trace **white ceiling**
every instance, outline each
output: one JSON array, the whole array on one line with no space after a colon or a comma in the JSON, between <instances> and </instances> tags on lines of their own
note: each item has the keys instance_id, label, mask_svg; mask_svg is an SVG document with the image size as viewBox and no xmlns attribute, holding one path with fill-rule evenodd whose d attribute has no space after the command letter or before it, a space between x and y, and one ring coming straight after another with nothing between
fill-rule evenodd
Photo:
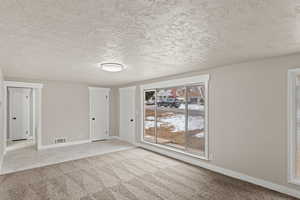
<instances>
[{"instance_id":1,"label":"white ceiling","mask_svg":"<svg viewBox=\"0 0 300 200\"><path fill-rule=\"evenodd\" d=\"M300 48L300 1L292 0L38 0L0 0L0 65L7 77L18 77L36 79L77 81L106 85L115 85L212 67L254 59L298 52ZM123 63L128 67L125 72L115 73L102 72L97 66L97 62L118 62Z\"/></svg>"}]
</instances>

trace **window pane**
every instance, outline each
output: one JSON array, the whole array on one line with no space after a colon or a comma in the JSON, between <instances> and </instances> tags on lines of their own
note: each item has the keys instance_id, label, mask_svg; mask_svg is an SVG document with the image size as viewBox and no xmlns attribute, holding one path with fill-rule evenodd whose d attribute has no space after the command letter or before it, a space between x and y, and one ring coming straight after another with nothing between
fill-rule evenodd
<instances>
[{"instance_id":1,"label":"window pane","mask_svg":"<svg viewBox=\"0 0 300 200\"><path fill-rule=\"evenodd\" d=\"M297 143L296 148L296 176L300 176L300 76L297 76L296 85L296 139Z\"/></svg>"},{"instance_id":2,"label":"window pane","mask_svg":"<svg viewBox=\"0 0 300 200\"><path fill-rule=\"evenodd\" d=\"M144 121L144 141L155 143L155 91L145 91L144 94L144 114L145 112Z\"/></svg>"},{"instance_id":3,"label":"window pane","mask_svg":"<svg viewBox=\"0 0 300 200\"><path fill-rule=\"evenodd\" d=\"M187 143L186 147L188 152L196 154L203 156L205 156L205 102L205 89L204 85L199 85L197 86L191 86L187 87L187 94L188 116L188 124L187 133L186 137Z\"/></svg>"},{"instance_id":4,"label":"window pane","mask_svg":"<svg viewBox=\"0 0 300 200\"><path fill-rule=\"evenodd\" d=\"M185 118L186 114L185 105L185 87L178 87L176 88L158 89L157 92L157 143L162 144L181 149L185 149Z\"/></svg>"}]
</instances>

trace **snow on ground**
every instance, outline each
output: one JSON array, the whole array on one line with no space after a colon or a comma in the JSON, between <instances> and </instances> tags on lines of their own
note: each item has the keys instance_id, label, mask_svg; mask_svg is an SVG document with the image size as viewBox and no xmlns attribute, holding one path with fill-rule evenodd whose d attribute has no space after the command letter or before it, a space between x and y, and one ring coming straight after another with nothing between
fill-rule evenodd
<instances>
[{"instance_id":1,"label":"snow on ground","mask_svg":"<svg viewBox=\"0 0 300 200\"><path fill-rule=\"evenodd\" d=\"M204 111L204 105L194 104L188 104L188 109L191 110L197 110ZM179 107L179 109L185 109L185 104L181 104Z\"/></svg>"},{"instance_id":2,"label":"snow on ground","mask_svg":"<svg viewBox=\"0 0 300 200\"><path fill-rule=\"evenodd\" d=\"M149 116L145 119L149 121L154 121L155 119L155 117L153 116Z\"/></svg>"},{"instance_id":3,"label":"snow on ground","mask_svg":"<svg viewBox=\"0 0 300 200\"><path fill-rule=\"evenodd\" d=\"M185 131L185 115L181 114L176 114L176 115L159 118L157 125L158 127L162 125L163 124L167 124L169 128L170 127L174 127L173 128L172 132L176 132ZM189 130L193 130L202 129L204 128L204 118L200 116L189 116L188 123ZM144 123L146 129L153 127L154 127L155 123L154 118L153 116L148 116L145 121L145 125ZM202 136L198 135L200 136L197 136L198 134L195 136L200 137Z\"/></svg>"},{"instance_id":4,"label":"snow on ground","mask_svg":"<svg viewBox=\"0 0 300 200\"><path fill-rule=\"evenodd\" d=\"M200 138L204 138L205 137L204 133L197 133L195 136L195 137Z\"/></svg>"}]
</instances>

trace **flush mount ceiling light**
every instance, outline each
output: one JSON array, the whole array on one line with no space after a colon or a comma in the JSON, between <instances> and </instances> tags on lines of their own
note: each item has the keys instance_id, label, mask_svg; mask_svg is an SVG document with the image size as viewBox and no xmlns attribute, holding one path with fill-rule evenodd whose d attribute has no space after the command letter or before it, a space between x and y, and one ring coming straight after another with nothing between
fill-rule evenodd
<instances>
[{"instance_id":1,"label":"flush mount ceiling light","mask_svg":"<svg viewBox=\"0 0 300 200\"><path fill-rule=\"evenodd\" d=\"M99 66L102 70L110 72L118 72L123 71L126 67L123 65L119 63L100 63Z\"/></svg>"}]
</instances>

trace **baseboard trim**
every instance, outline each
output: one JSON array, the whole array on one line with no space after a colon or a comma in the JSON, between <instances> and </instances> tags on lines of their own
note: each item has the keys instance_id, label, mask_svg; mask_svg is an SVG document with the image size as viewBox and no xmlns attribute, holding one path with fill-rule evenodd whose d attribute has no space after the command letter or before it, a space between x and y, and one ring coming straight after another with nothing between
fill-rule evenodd
<instances>
[{"instance_id":1,"label":"baseboard trim","mask_svg":"<svg viewBox=\"0 0 300 200\"><path fill-rule=\"evenodd\" d=\"M4 157L4 153L3 151L3 155L0 156L0 172L2 172L3 161Z\"/></svg>"},{"instance_id":2,"label":"baseboard trim","mask_svg":"<svg viewBox=\"0 0 300 200\"><path fill-rule=\"evenodd\" d=\"M82 144L89 143L92 141L90 140L81 140L79 141L75 141L64 143L55 144L47 145L41 145L41 148L40 146L39 150L43 150L47 149L56 148L69 146Z\"/></svg>"},{"instance_id":3,"label":"baseboard trim","mask_svg":"<svg viewBox=\"0 0 300 200\"><path fill-rule=\"evenodd\" d=\"M120 136L109 136L110 139L117 139L121 140Z\"/></svg>"},{"instance_id":4,"label":"baseboard trim","mask_svg":"<svg viewBox=\"0 0 300 200\"><path fill-rule=\"evenodd\" d=\"M124 141L131 144L135 146L139 146L139 143L135 141L135 138L134 141L131 141L123 138L119 136L111 136L112 139L118 139L122 141Z\"/></svg>"},{"instance_id":5,"label":"baseboard trim","mask_svg":"<svg viewBox=\"0 0 300 200\"><path fill-rule=\"evenodd\" d=\"M13 151L16 150L28 147L35 146L35 142L32 143L24 144L23 144L11 146L12 147L7 146L5 152Z\"/></svg>"},{"instance_id":6,"label":"baseboard trim","mask_svg":"<svg viewBox=\"0 0 300 200\"><path fill-rule=\"evenodd\" d=\"M185 155L176 153L169 150L164 149L156 147L146 144L142 143L138 143L138 146L142 148L156 152L176 159L189 163L193 165L201 167L221 174L247 182L264 187L265 188L285 194L298 198L300 198L300 191L293 189L289 188L285 186L274 183L261 179L257 178L238 172L220 167L198 159Z\"/></svg>"}]
</instances>

